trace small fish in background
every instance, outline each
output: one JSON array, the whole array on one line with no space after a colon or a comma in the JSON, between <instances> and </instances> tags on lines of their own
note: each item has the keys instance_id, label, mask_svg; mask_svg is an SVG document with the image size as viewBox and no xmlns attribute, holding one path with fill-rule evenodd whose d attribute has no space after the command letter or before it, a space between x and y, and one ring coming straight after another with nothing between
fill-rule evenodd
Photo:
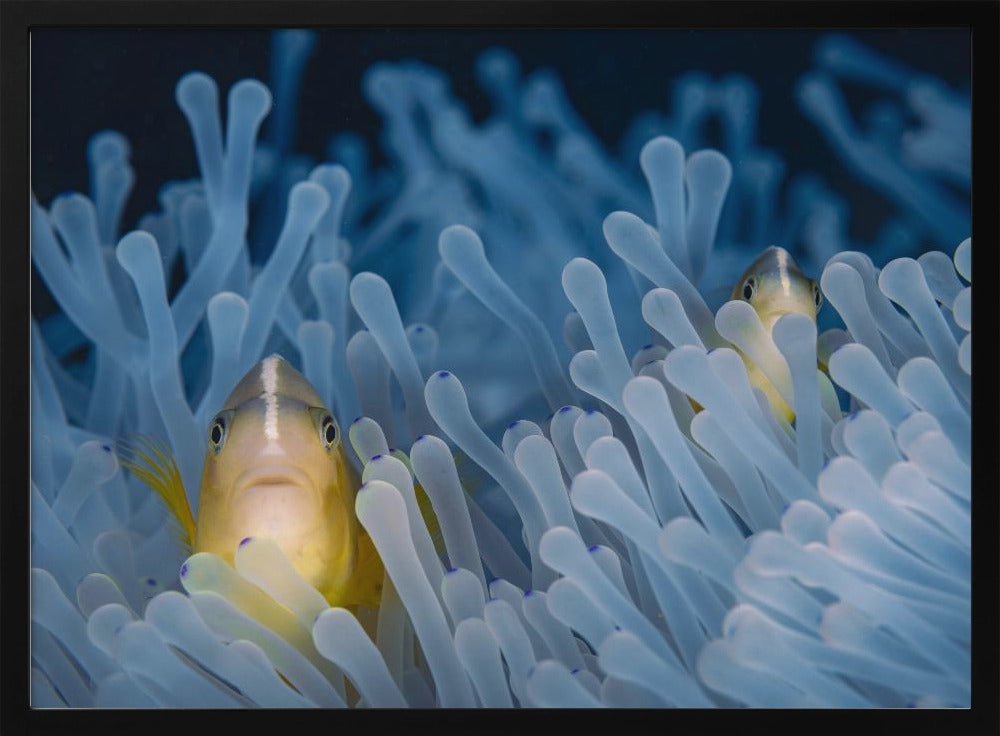
<instances>
[{"instance_id":1,"label":"small fish in background","mask_svg":"<svg viewBox=\"0 0 1000 736\"><path fill-rule=\"evenodd\" d=\"M753 307L769 334L780 317L792 313L804 314L815 322L817 314L822 305L823 299L818 282L806 276L787 250L778 246L769 246L746 269L736 283L730 296L730 300L744 300ZM751 384L765 393L775 414L784 416L789 422L793 421L795 414L760 369L741 352Z\"/></svg>"},{"instance_id":2,"label":"small fish in background","mask_svg":"<svg viewBox=\"0 0 1000 736\"><path fill-rule=\"evenodd\" d=\"M379 606L384 568L372 541L358 522L353 505L360 482L346 456L339 425L306 378L276 353L260 361L239 382L209 425L197 520L193 517L177 467L168 449L149 437L118 441L120 462L155 491L164 501L178 523L182 544L193 553L206 552L216 554L232 565L238 544L247 537L268 537L275 542L298 572L334 606Z\"/></svg>"}]
</instances>

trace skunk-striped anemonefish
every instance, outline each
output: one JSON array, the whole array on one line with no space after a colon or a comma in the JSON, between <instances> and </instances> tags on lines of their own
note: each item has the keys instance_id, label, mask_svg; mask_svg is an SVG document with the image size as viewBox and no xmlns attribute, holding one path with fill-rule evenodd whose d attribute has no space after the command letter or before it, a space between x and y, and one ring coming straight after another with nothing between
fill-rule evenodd
<instances>
[{"instance_id":1,"label":"skunk-striped anemonefish","mask_svg":"<svg viewBox=\"0 0 1000 736\"><path fill-rule=\"evenodd\" d=\"M786 249L776 246L770 246L763 251L747 268L734 286L730 299L747 301L755 310L768 333L772 331L775 324L782 315L793 313L804 314L814 321L822 304L822 295L817 282L806 276ZM783 416L790 422L794 419L794 412L759 368L741 353L752 386L759 388L765 393L775 414Z\"/></svg>"},{"instance_id":2,"label":"skunk-striped anemonefish","mask_svg":"<svg viewBox=\"0 0 1000 736\"><path fill-rule=\"evenodd\" d=\"M359 482L346 457L338 424L306 378L276 353L262 360L243 377L209 425L197 520L191 511L176 465L169 451L145 437L133 442L118 442L121 462L161 496L179 523L184 544L193 552L212 552L233 565L234 553L243 538L259 536L272 538L298 572L333 605L377 607L380 599L384 568L370 538L358 522L353 508Z\"/></svg>"}]
</instances>

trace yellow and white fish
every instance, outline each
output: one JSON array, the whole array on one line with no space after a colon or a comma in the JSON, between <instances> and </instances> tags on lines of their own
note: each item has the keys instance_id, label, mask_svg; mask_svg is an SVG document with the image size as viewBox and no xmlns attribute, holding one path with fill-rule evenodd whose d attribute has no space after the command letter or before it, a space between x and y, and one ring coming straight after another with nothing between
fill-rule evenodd
<instances>
[{"instance_id":1,"label":"yellow and white fish","mask_svg":"<svg viewBox=\"0 0 1000 736\"><path fill-rule=\"evenodd\" d=\"M786 249L776 246L769 246L746 269L734 286L730 300L745 300L753 307L769 334L780 317L792 313L804 314L815 322L817 314L822 305L823 298L817 281L806 276ZM784 416L790 423L794 418L794 412L758 367L741 352L752 386L759 388L765 393L776 415Z\"/></svg>"},{"instance_id":2,"label":"yellow and white fish","mask_svg":"<svg viewBox=\"0 0 1000 736\"><path fill-rule=\"evenodd\" d=\"M118 443L122 463L160 495L180 525L183 544L193 552L212 552L233 565L234 553L243 538L260 536L272 538L300 574L333 605L377 607L380 599L384 567L370 538L358 522L353 506L359 481L346 456L338 424L307 379L276 353L262 360L243 377L209 425L197 521L193 516L175 463L169 451L147 438Z\"/></svg>"}]
</instances>

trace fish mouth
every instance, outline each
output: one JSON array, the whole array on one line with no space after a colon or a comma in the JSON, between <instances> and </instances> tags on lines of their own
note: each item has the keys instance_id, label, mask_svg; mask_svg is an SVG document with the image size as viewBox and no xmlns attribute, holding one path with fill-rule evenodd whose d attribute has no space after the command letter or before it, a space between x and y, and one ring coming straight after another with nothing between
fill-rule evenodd
<instances>
[{"instance_id":1,"label":"fish mouth","mask_svg":"<svg viewBox=\"0 0 1000 736\"><path fill-rule=\"evenodd\" d=\"M238 499L252 489L265 489L270 486L276 489L294 487L299 488L315 498L315 489L311 479L305 472L293 466L285 465L267 465L253 468L244 472L238 476L233 486L232 497Z\"/></svg>"},{"instance_id":2,"label":"fish mouth","mask_svg":"<svg viewBox=\"0 0 1000 736\"><path fill-rule=\"evenodd\" d=\"M230 526L234 533L233 546L238 539L256 536L268 537L278 544L288 558L294 562L302 552L303 547L315 543L316 534L323 531L322 501L311 478L302 469L289 465L272 464L252 468L239 475L232 487L231 501L228 508Z\"/></svg>"},{"instance_id":3,"label":"fish mouth","mask_svg":"<svg viewBox=\"0 0 1000 736\"><path fill-rule=\"evenodd\" d=\"M765 315L760 317L762 323L769 333L773 333L773 328L781 317L791 314L802 314L810 318L814 323L816 320L815 316L810 315L797 306L783 306L775 309L769 309Z\"/></svg>"}]
</instances>

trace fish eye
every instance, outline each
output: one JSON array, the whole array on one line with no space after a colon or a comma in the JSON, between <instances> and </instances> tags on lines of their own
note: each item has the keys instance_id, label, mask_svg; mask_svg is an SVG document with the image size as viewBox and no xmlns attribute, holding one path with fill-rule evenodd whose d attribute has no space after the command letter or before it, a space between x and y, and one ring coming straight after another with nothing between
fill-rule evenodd
<instances>
[{"instance_id":1,"label":"fish eye","mask_svg":"<svg viewBox=\"0 0 1000 736\"><path fill-rule=\"evenodd\" d=\"M752 299L756 291L756 282L754 278L750 276L744 283L742 293L744 298L748 301Z\"/></svg>"},{"instance_id":2,"label":"fish eye","mask_svg":"<svg viewBox=\"0 0 1000 736\"><path fill-rule=\"evenodd\" d=\"M340 430L336 421L328 410L323 407L309 407L308 411L312 417L315 430L318 431L320 441L328 455L340 443Z\"/></svg>"},{"instance_id":3,"label":"fish eye","mask_svg":"<svg viewBox=\"0 0 1000 736\"><path fill-rule=\"evenodd\" d=\"M818 285L814 281L813 286L813 291L814 301L817 311L819 310L823 302L823 297Z\"/></svg>"},{"instance_id":4,"label":"fish eye","mask_svg":"<svg viewBox=\"0 0 1000 736\"><path fill-rule=\"evenodd\" d=\"M227 418L223 413L216 416L211 425L209 431L209 443L210 447L216 455L220 452L225 442L228 427Z\"/></svg>"},{"instance_id":5,"label":"fish eye","mask_svg":"<svg viewBox=\"0 0 1000 736\"><path fill-rule=\"evenodd\" d=\"M331 450L338 438L338 430L335 422L331 415L324 415L321 425L321 435L327 450Z\"/></svg>"}]
</instances>

